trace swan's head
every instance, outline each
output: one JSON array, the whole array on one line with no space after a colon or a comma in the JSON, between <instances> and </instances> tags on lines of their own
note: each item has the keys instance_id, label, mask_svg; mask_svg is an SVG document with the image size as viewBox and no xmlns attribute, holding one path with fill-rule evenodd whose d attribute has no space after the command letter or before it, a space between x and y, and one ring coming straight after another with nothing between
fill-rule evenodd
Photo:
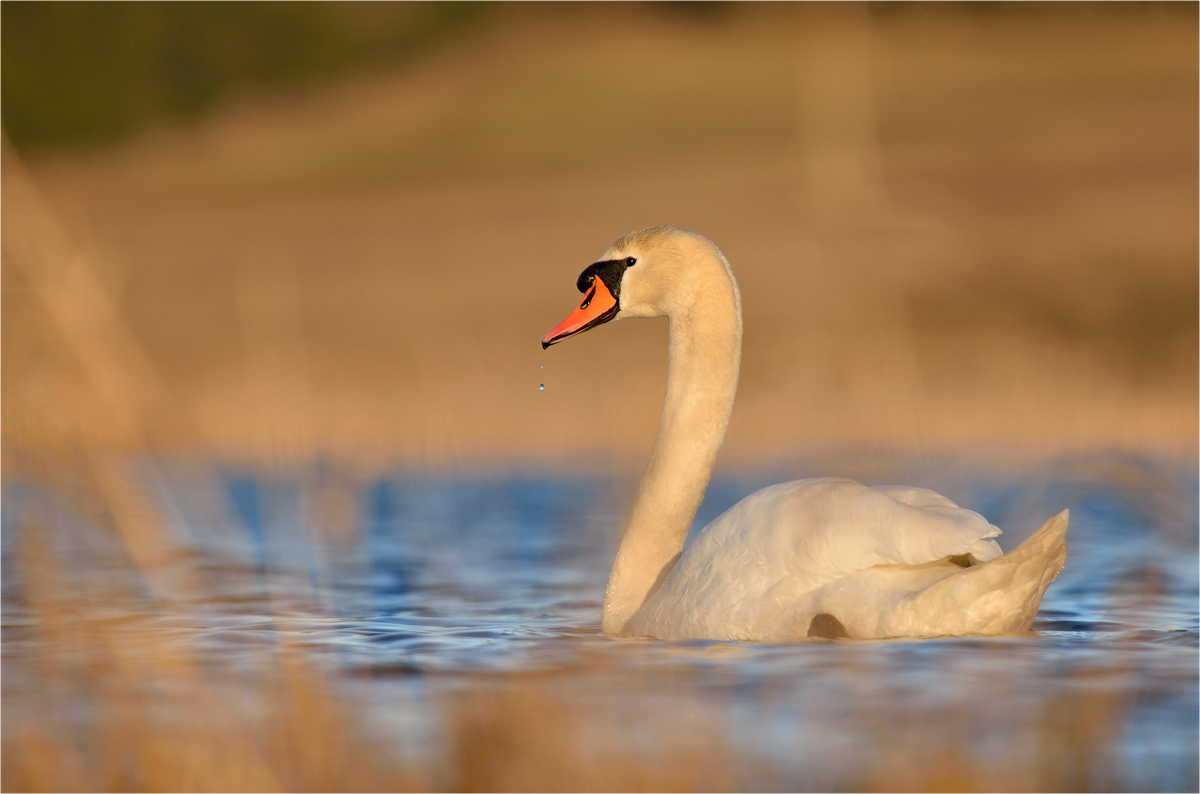
<instances>
[{"instance_id":1,"label":"swan's head","mask_svg":"<svg viewBox=\"0 0 1200 794\"><path fill-rule=\"evenodd\" d=\"M543 349L611 320L632 317L669 316L691 304L701 283L712 276L713 264L732 284L732 275L724 258L712 243L698 234L671 226L660 226L632 232L616 240L599 260L585 268L577 280L577 289L585 295L577 308L545 334L542 340Z\"/></svg>"}]
</instances>

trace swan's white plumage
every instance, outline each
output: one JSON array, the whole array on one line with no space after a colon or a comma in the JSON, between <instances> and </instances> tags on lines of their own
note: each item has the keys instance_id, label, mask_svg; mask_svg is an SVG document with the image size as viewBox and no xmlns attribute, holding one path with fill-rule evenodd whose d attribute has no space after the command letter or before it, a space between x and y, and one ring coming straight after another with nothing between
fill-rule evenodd
<instances>
[{"instance_id":1,"label":"swan's white plumage","mask_svg":"<svg viewBox=\"0 0 1200 794\"><path fill-rule=\"evenodd\" d=\"M930 490L900 486L868 487L847 479L824 478L777 484L751 494L704 528L686 547L660 587L626 625L626 633L670 639L689 638L770 641L804 638L815 615L833 614L854 638L962 634L1001 634L1028 631L1044 589L1061 569L1065 554L1066 513L1051 520L1042 531L1005 558L994 538L1002 532L979 515ZM965 555L973 565L966 568L948 558Z\"/></svg>"},{"instance_id":2,"label":"swan's white plumage","mask_svg":"<svg viewBox=\"0 0 1200 794\"><path fill-rule=\"evenodd\" d=\"M831 615L852 638L1007 634L1028 631L1047 586L1064 566L1068 518L1065 510L1008 555L993 540L1001 531L979 515L928 489L899 486L867 487L851 480L830 478L783 483L752 493L706 527L684 548L686 535L704 492L726 428L738 379L742 325L740 295L730 265L714 244L699 235L669 226L624 235L606 251L602 261L634 261L621 275L618 318L666 316L670 319L667 393L655 445L613 565L602 613L602 629L608 633L659 637L770 641L805 638L816 615Z\"/></svg>"},{"instance_id":3,"label":"swan's white plumage","mask_svg":"<svg viewBox=\"0 0 1200 794\"><path fill-rule=\"evenodd\" d=\"M1001 531L976 513L959 507L945 497L924 489L889 486L870 488L847 479L824 478L778 484L751 494L703 529L686 548L663 584L638 612L628 629L634 633L664 636L734 639L783 639L805 635L816 612L807 611L813 599L802 598L827 584L876 566L919 566L944 560L947 574L963 569L946 558L965 554L984 562L1002 554L994 539Z\"/></svg>"}]
</instances>

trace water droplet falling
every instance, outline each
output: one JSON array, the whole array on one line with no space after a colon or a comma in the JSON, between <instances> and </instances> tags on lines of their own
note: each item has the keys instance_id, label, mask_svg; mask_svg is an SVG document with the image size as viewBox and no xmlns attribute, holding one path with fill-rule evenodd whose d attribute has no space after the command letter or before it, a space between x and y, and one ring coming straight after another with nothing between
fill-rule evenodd
<instances>
[{"instance_id":1,"label":"water droplet falling","mask_svg":"<svg viewBox=\"0 0 1200 794\"><path fill-rule=\"evenodd\" d=\"M539 391L543 391L545 390L545 386L544 384L540 384L538 388Z\"/></svg>"}]
</instances>

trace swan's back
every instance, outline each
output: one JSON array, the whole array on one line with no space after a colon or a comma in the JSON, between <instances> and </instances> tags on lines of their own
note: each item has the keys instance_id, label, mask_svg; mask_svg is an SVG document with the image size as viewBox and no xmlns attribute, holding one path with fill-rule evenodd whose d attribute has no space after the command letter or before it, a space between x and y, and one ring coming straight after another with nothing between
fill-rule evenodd
<instances>
[{"instance_id":1,"label":"swan's back","mask_svg":"<svg viewBox=\"0 0 1200 794\"><path fill-rule=\"evenodd\" d=\"M867 487L851 480L826 478L782 483L751 494L703 529L685 549L662 585L630 621L627 632L667 638L698 637L755 640L785 640L804 636L825 592L840 592L839 603L850 621L856 599L868 603L878 619L895 603L914 596L937 581L965 572L963 566L983 564L1002 555L993 538L1001 532L977 513L960 507L945 497L925 489L891 486ZM886 619L873 625L871 637L888 628ZM864 626L850 636L866 636Z\"/></svg>"}]
</instances>

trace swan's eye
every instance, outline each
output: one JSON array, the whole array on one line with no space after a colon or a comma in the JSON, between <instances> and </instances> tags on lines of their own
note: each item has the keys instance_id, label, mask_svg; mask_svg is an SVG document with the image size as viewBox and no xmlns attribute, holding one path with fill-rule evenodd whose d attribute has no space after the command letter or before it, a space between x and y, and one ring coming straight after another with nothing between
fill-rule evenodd
<instances>
[{"instance_id":1,"label":"swan's eye","mask_svg":"<svg viewBox=\"0 0 1200 794\"><path fill-rule=\"evenodd\" d=\"M635 265L637 261L636 258L630 257L625 260L626 267L631 267Z\"/></svg>"}]
</instances>

